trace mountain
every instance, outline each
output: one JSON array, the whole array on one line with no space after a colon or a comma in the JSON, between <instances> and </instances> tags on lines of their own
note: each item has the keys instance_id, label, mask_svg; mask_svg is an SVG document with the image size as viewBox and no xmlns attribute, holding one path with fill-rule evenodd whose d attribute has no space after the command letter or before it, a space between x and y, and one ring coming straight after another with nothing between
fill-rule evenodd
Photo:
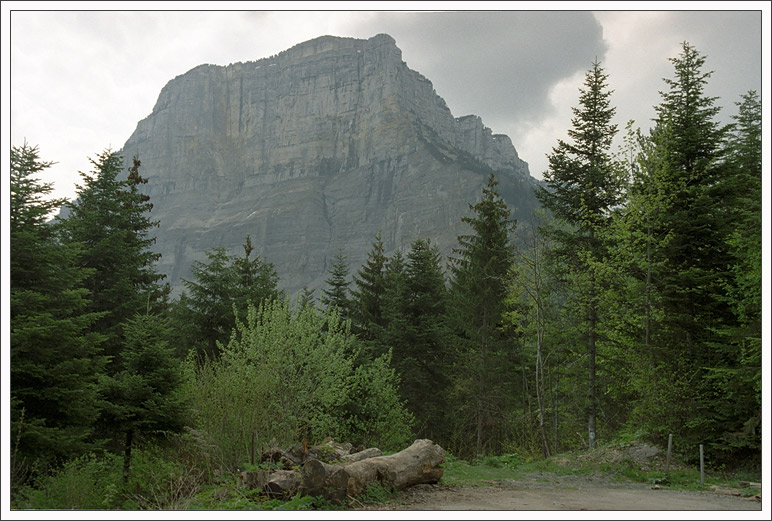
<instances>
[{"instance_id":1,"label":"mountain","mask_svg":"<svg viewBox=\"0 0 772 521\"><path fill-rule=\"evenodd\" d=\"M217 246L238 254L248 234L258 254L276 266L281 286L294 296L301 288L320 289L336 254L346 254L353 275L364 261L379 230L388 255L397 248L407 249L415 238L431 238L446 257L457 244L457 235L469 232L461 220L478 198L490 172L496 172L501 194L513 209L513 217L523 219L538 205L531 190L536 183L507 136L492 133L476 115L455 118L427 78L407 67L393 37L381 33L367 40L324 36L300 44L269 58L225 66L201 65L171 80L162 90L151 114L140 122L121 152L128 160L136 154L142 162L141 173L149 181L143 188L154 205L152 218L160 221L155 249L162 254L158 267L178 294L184 278L190 279L192 261L206 259L204 251Z\"/></svg>"}]
</instances>

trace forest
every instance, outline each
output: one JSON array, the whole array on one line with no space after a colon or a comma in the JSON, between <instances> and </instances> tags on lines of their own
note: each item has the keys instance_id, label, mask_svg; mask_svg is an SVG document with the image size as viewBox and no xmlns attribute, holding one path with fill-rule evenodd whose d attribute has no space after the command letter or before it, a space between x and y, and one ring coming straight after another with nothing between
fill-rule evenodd
<instances>
[{"instance_id":1,"label":"forest","mask_svg":"<svg viewBox=\"0 0 772 521\"><path fill-rule=\"evenodd\" d=\"M492 175L463 220L469 226L450 258L443 258L429 237L413 241L409 249L386 256L380 234L374 237L366 263L350 274L345 255L339 253L320 294L285 295L273 265L255 254L250 237L244 239L243 254L211 249L175 299L155 266L152 202L142 191L141 157L127 159L107 149L93 157L72 201L51 198L52 185L39 179L50 163L29 143L12 147L10 199L11 508L142 509L174 508L180 500L246 467L252 450L328 439L396 451L426 437L461 459L510 454L533 460L568 451L591 450L614 439L636 437L663 447L672 434L677 455L693 462L704 444L706 465L721 469L761 469L762 191L761 101L755 90L740 97L729 125L718 122L719 100L705 93L711 75L704 56L685 41L663 88L651 130L643 131L632 121L618 129L610 79L596 60L586 74L565 140L556 140L538 197L543 207L527 222L514 222Z\"/></svg>"}]
</instances>

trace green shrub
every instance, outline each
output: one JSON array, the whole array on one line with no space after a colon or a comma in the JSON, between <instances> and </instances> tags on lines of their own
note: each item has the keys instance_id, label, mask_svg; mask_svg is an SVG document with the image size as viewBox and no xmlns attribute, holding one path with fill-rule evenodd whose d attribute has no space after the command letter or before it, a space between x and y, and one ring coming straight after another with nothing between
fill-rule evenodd
<instances>
[{"instance_id":1,"label":"green shrub","mask_svg":"<svg viewBox=\"0 0 772 521\"><path fill-rule=\"evenodd\" d=\"M122 478L122 458L112 454L97 455L89 454L69 461L58 471L38 478L33 485L21 490L17 506L22 509L57 510L100 510L114 508L117 497L118 484Z\"/></svg>"},{"instance_id":2,"label":"green shrub","mask_svg":"<svg viewBox=\"0 0 772 521\"><path fill-rule=\"evenodd\" d=\"M109 453L86 455L70 461L57 471L38 479L33 485L22 490L16 503L21 509L66 510L162 510L187 508L192 498L201 488L204 481L204 472L175 459L171 459L159 448L152 446L134 451L131 476L127 483L123 478L123 461L121 456Z\"/></svg>"},{"instance_id":3,"label":"green shrub","mask_svg":"<svg viewBox=\"0 0 772 521\"><path fill-rule=\"evenodd\" d=\"M323 312L311 306L305 306L293 312L288 301L265 302L259 309L250 306L244 321L239 321L228 345L222 346L219 360L207 360L197 366L194 360L188 360L188 394L192 403L195 426L200 438L215 448L225 468L236 468L250 452L253 432L257 435L258 449L270 440L280 446L286 446L305 438L314 443L328 437L359 443L387 447L403 445L409 438L409 416L398 398L398 380L386 357L355 366L361 354L357 340L350 332L348 323L341 320L336 311Z\"/></svg>"}]
</instances>

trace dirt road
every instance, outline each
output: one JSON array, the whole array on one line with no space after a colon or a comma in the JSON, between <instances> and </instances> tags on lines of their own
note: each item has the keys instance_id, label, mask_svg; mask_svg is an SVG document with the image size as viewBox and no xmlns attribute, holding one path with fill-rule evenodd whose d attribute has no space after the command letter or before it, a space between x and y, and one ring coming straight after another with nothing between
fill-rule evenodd
<instances>
[{"instance_id":1,"label":"dirt road","mask_svg":"<svg viewBox=\"0 0 772 521\"><path fill-rule=\"evenodd\" d=\"M686 511L697 510L732 511L761 510L761 503L740 497L709 492L699 492L658 489L652 489L650 485L638 483L611 483L601 478L586 476L561 476L538 474L515 481L506 480L493 483L488 486L466 486L420 485L402 492L398 502L364 509L461 511L480 510L576 510L633 511Z\"/></svg>"}]
</instances>

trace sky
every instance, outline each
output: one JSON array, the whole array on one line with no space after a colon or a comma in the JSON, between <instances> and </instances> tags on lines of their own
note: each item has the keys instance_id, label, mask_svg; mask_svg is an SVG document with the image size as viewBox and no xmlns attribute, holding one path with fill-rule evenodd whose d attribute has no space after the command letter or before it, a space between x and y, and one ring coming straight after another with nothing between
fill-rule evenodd
<instances>
[{"instance_id":1,"label":"sky","mask_svg":"<svg viewBox=\"0 0 772 521\"><path fill-rule=\"evenodd\" d=\"M38 146L42 160L57 162L40 179L54 184L55 196L73 198L80 174L92 170L88 159L107 149L120 150L140 121L149 115L164 84L202 63L221 65L258 60L324 34L365 39L384 32L394 37L408 66L427 77L455 117L476 113L495 134L507 134L534 177L541 178L553 146L566 136L585 76L596 58L607 73L621 136L629 119L647 130L666 87L663 78L674 76L670 59L678 56L685 40L706 57L706 71L714 71L706 89L707 95L718 96L722 121L729 122L741 95L754 88L761 93L762 63L769 64L768 54L762 62L762 20L769 25L769 2L731 2L701 2L471 2L372 2L341 3L201 2L10 2L3 2L3 59L3 103L10 107L2 113L10 137L4 152L25 142ZM332 5L335 10L309 11L319 5ZM431 12L441 6L452 11ZM763 32L769 49L768 28ZM198 10L180 11L181 6Z\"/></svg>"}]
</instances>

